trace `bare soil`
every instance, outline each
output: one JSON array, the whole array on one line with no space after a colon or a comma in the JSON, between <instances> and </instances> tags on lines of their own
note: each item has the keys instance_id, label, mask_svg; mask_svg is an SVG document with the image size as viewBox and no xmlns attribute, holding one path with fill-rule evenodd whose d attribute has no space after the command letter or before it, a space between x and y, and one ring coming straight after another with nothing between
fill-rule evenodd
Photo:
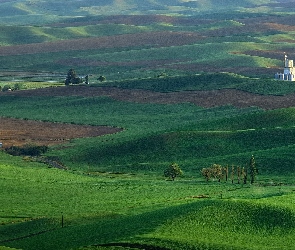
<instances>
[{"instance_id":1,"label":"bare soil","mask_svg":"<svg viewBox=\"0 0 295 250\"><path fill-rule=\"evenodd\" d=\"M3 144L3 149L12 146L22 146L27 144L40 145L51 145L63 143L67 142L74 138L93 137L119 132L123 129L118 128L103 126L92 126L69 124L47 122L28 120L17 119L11 118L0 118L0 139Z\"/></svg>"}]
</instances>

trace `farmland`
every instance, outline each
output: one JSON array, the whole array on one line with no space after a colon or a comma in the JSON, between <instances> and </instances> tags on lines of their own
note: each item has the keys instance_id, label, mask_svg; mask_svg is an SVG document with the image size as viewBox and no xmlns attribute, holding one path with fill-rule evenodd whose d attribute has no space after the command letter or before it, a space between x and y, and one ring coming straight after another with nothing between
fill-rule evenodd
<instances>
[{"instance_id":1,"label":"farmland","mask_svg":"<svg viewBox=\"0 0 295 250\"><path fill-rule=\"evenodd\" d=\"M0 1L0 88L0 140L3 144L0 153L0 249L47 250L57 249L94 250L140 249L161 250L246 250L293 249L295 244L295 184L294 180L295 122L295 86L293 82L273 80L274 73L282 71L284 54L294 60L294 3L290 1L249 0L227 1L137 1L42 1L29 1ZM90 84L63 85L69 68L75 69L79 78L88 75ZM46 146L46 150L39 155L13 155L9 149ZM172 163L178 164L184 174L174 179L163 175ZM203 176L204 170L220 165L222 173ZM255 166L258 170L254 183L250 183L252 173L250 159L255 159ZM99 81L99 76L105 76L105 81Z\"/></svg>"},{"instance_id":2,"label":"farmland","mask_svg":"<svg viewBox=\"0 0 295 250\"><path fill-rule=\"evenodd\" d=\"M168 75L173 76L204 72L230 72L255 77L271 77L281 68L284 52L291 57L295 56L293 51L294 39L294 14L286 2L281 3L281 10L284 14L267 1L263 1L264 11L253 12L254 2L241 10L228 1L222 4L222 8L228 6L229 12L223 10L216 15L208 10L210 5L190 6L190 10L199 9L194 15L182 15L173 15L176 10L164 7L166 14L158 13L155 9L155 14L143 12L130 15L103 15L94 14L100 8L112 8L104 4L96 8L92 6L81 8L81 3L77 1L67 9L69 16L63 15L64 7L59 10L60 5L54 1L54 11L49 3L37 1L33 3L24 2L10 8L30 12L30 16L23 13L13 12L14 20L3 15L1 28L0 67L1 78L7 80L7 72L13 71L20 72L29 76L36 72L44 72L44 74L57 73L53 78L60 81L66 73L69 68L73 67L81 75L92 74L91 81L96 82L98 75L105 75L108 80L136 79L153 77L163 72ZM116 9L127 8L128 4L113 3ZM186 9L184 2L175 5ZM35 13L47 12L46 15L35 15ZM155 4L147 3L151 8L155 8ZM134 2L133 8L139 4ZM75 7L80 8L74 12Z\"/></svg>"},{"instance_id":3,"label":"farmland","mask_svg":"<svg viewBox=\"0 0 295 250\"><path fill-rule=\"evenodd\" d=\"M259 108L234 107L236 103L227 98L227 103L234 106L218 106L206 107L206 102L197 106L178 96L174 99L149 98L143 102L137 99L153 94L157 96L159 92L96 86L69 86L2 93L2 115L18 118L20 125L33 122L29 120L43 121L31 136L37 136L44 123L54 122L51 126L58 126L61 122L69 124L66 130L71 133L70 127L88 124L95 128L104 124L125 129L115 134L71 140L51 147L47 157L58 157L69 170L50 168L41 163L24 160L1 153L1 185L10 195L2 194L1 199L7 206L1 207L1 245L22 249L77 249L82 246L86 249L106 249L132 247L140 249L149 246L166 249L194 249L194 245L200 248L225 249L230 248L243 249L246 243L250 249L268 249L269 243L281 249L289 249L294 243L294 203L293 167L294 137L294 108L279 109L266 103ZM235 165L243 165L247 163L251 154L255 154L260 173L257 184L253 185L211 181L207 184L200 174L202 167L215 163ZM164 180L163 169L172 161L177 161L185 172L185 176L173 182ZM223 231L222 237L218 241L214 235ZM18 120L6 118L14 123ZM222 214L210 219L216 213ZM45 127L49 135L50 127ZM264 94L255 97L265 98ZM60 220L63 216L63 228Z\"/></svg>"}]
</instances>

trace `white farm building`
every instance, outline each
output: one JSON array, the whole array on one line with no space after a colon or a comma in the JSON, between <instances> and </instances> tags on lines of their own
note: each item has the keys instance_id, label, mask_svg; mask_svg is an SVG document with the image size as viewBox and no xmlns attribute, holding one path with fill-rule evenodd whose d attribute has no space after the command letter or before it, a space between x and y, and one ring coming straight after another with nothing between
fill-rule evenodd
<instances>
[{"instance_id":1,"label":"white farm building","mask_svg":"<svg viewBox=\"0 0 295 250\"><path fill-rule=\"evenodd\" d=\"M287 55L285 55L284 66L284 72L282 73L276 73L275 75L275 79L279 80L290 81L295 81L295 69L293 64L293 60L288 59Z\"/></svg>"}]
</instances>

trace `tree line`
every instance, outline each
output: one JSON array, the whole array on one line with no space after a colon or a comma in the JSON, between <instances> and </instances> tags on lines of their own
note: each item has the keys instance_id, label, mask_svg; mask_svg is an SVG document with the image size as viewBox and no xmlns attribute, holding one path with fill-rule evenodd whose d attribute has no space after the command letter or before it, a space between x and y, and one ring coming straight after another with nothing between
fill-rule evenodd
<instances>
[{"instance_id":1,"label":"tree line","mask_svg":"<svg viewBox=\"0 0 295 250\"><path fill-rule=\"evenodd\" d=\"M220 181L225 179L226 183L229 179L233 184L235 180L236 180L238 184L242 183L246 185L249 179L251 184L255 183L255 178L258 173L258 169L256 167L255 159L253 155L252 155L249 162L250 163L245 166L241 167L242 166L233 166L235 165L230 166L226 165L227 166L223 166L219 164L213 164L209 167L205 168L202 169L201 172L204 178L208 181L211 179Z\"/></svg>"},{"instance_id":2,"label":"tree line","mask_svg":"<svg viewBox=\"0 0 295 250\"><path fill-rule=\"evenodd\" d=\"M256 167L255 159L252 154L248 165L243 167L231 165L231 167L227 165L223 166L219 164L212 164L210 167L204 168L201 171L202 176L208 181L211 179L220 181L222 180L229 181L230 179L233 184L236 179L238 184L247 184L249 177L251 185L255 182L255 178L258 173L258 169ZM183 171L177 163L173 163L167 167L164 171L164 176L170 178L173 182L177 176L183 176Z\"/></svg>"},{"instance_id":3,"label":"tree line","mask_svg":"<svg viewBox=\"0 0 295 250\"><path fill-rule=\"evenodd\" d=\"M84 84L89 84L89 75L87 75L84 77L79 77L74 69L70 69L67 73L67 75L65 81L65 85L75 84L86 83ZM97 80L99 80L101 82L106 81L106 77L101 75L102 76L99 76Z\"/></svg>"}]
</instances>

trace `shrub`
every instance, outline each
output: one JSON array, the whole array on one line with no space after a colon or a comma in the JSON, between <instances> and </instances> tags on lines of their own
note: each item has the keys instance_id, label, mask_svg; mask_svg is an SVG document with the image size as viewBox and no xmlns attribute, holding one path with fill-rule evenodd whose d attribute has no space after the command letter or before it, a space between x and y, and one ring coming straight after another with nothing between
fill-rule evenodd
<instances>
[{"instance_id":1,"label":"shrub","mask_svg":"<svg viewBox=\"0 0 295 250\"><path fill-rule=\"evenodd\" d=\"M38 156L44 153L48 150L48 147L44 145L40 146L36 145L26 145L22 147L18 146L12 146L5 149L6 152L11 155L18 156L22 155L33 156Z\"/></svg>"},{"instance_id":2,"label":"shrub","mask_svg":"<svg viewBox=\"0 0 295 250\"><path fill-rule=\"evenodd\" d=\"M11 86L9 85L5 85L4 87L3 85L2 91L4 92L12 90Z\"/></svg>"}]
</instances>

